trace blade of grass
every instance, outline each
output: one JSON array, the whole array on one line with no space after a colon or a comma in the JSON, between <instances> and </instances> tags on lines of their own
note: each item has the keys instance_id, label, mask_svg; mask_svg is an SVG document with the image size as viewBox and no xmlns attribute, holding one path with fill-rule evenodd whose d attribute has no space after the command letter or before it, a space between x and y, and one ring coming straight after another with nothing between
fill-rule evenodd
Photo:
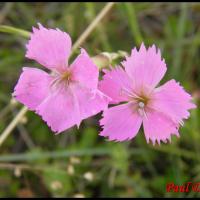
<instances>
[{"instance_id":1,"label":"blade of grass","mask_svg":"<svg viewBox=\"0 0 200 200\"><path fill-rule=\"evenodd\" d=\"M110 154L110 150L105 148L93 148L91 149L87 149L71 150L47 152L31 153L16 154L8 155L4 155L0 157L0 162L4 162L19 161L30 161L44 159L51 159L66 158L70 156L83 156L102 155L106 155Z\"/></svg>"},{"instance_id":2,"label":"blade of grass","mask_svg":"<svg viewBox=\"0 0 200 200\"><path fill-rule=\"evenodd\" d=\"M72 150L56 151L48 152L26 153L18 154L6 155L2 155L0 158L0 162L5 162L24 161L30 161L44 159L54 159L65 158L71 156L87 156L98 155L100 156L111 155L111 153L110 148L94 148L90 149L86 149ZM158 147L149 145L149 148L156 151L162 152L167 154L174 155L181 157L184 157L189 159L196 160L198 159L195 153L191 151L183 149L171 147L172 146L162 146ZM138 148L136 149L132 149L129 151L131 156L132 155L140 155L146 153L146 151L142 148Z\"/></svg>"},{"instance_id":3,"label":"blade of grass","mask_svg":"<svg viewBox=\"0 0 200 200\"><path fill-rule=\"evenodd\" d=\"M135 41L137 46L139 46L143 41L143 40L139 27L138 21L135 10L134 5L133 3L123 3L127 16L127 17L131 31L133 37Z\"/></svg>"},{"instance_id":4,"label":"blade of grass","mask_svg":"<svg viewBox=\"0 0 200 200\"><path fill-rule=\"evenodd\" d=\"M188 8L186 3L182 3L181 6L181 11L178 23L177 30L177 36L174 43L174 57L172 66L174 66L170 69L172 69L172 73L174 78L179 78L178 76L182 73L178 73L180 69L181 63L182 52L183 48L182 43L181 41L185 38L184 37L186 30L187 11L187 7Z\"/></svg>"},{"instance_id":5,"label":"blade of grass","mask_svg":"<svg viewBox=\"0 0 200 200\"><path fill-rule=\"evenodd\" d=\"M196 155L197 154L192 151L187 150L174 147L173 148L170 144L170 146L162 146L156 147L158 146L152 147L154 146L148 146L152 149L154 149L160 152L166 153L179 156L180 157L184 157L189 159L196 160L198 159Z\"/></svg>"}]
</instances>

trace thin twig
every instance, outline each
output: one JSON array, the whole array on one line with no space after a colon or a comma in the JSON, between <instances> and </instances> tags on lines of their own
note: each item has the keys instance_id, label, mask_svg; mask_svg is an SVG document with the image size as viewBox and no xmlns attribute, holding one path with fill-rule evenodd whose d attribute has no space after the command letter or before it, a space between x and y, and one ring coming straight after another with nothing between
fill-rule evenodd
<instances>
[{"instance_id":1,"label":"thin twig","mask_svg":"<svg viewBox=\"0 0 200 200\"><path fill-rule=\"evenodd\" d=\"M67 150L57 151L39 152L35 152L29 153L31 152L26 153L22 153L18 154L19 153L8 155L1 155L0 158L0 162L9 162L18 161L16 162L23 161L44 160L45 159L54 159L65 158L73 156L105 156L110 155L110 150L106 148L86 148L88 149L74 150Z\"/></svg>"},{"instance_id":2,"label":"thin twig","mask_svg":"<svg viewBox=\"0 0 200 200\"><path fill-rule=\"evenodd\" d=\"M10 103L2 109L0 113L0 121L10 110L11 104Z\"/></svg>"},{"instance_id":3,"label":"thin twig","mask_svg":"<svg viewBox=\"0 0 200 200\"><path fill-rule=\"evenodd\" d=\"M77 40L73 46L72 48L72 52L71 54L84 42L98 24L108 12L112 7L115 4L112 2L109 3L108 2L102 10L91 23L81 35ZM2 133L0 136L0 147L2 144L9 135L14 128L15 128L18 123L28 110L26 107L22 107L22 108L16 116L10 123L7 127Z\"/></svg>"},{"instance_id":4,"label":"thin twig","mask_svg":"<svg viewBox=\"0 0 200 200\"><path fill-rule=\"evenodd\" d=\"M72 51L78 48L87 38L91 33L97 26L99 23L110 10L113 7L114 3L115 2L111 2L107 4L106 5L97 16L86 29L81 35L77 41L75 43L72 49Z\"/></svg>"},{"instance_id":5,"label":"thin twig","mask_svg":"<svg viewBox=\"0 0 200 200\"><path fill-rule=\"evenodd\" d=\"M20 134L20 135L29 149L33 149L31 148L35 147L35 145L29 135L26 129L22 123L18 123L20 124L17 124L17 128ZM18 110L14 108L12 109L13 113L13 117L14 115L15 117L18 112Z\"/></svg>"},{"instance_id":6,"label":"thin twig","mask_svg":"<svg viewBox=\"0 0 200 200\"><path fill-rule=\"evenodd\" d=\"M31 170L35 169L34 167L26 164L20 164L6 163L0 163L0 169L9 169L13 170L17 169L22 170ZM39 169L39 168L35 168L37 169Z\"/></svg>"},{"instance_id":7,"label":"thin twig","mask_svg":"<svg viewBox=\"0 0 200 200\"><path fill-rule=\"evenodd\" d=\"M23 116L24 116L28 109L26 108L28 107L23 107L16 116L7 127L3 132L0 137L0 147L2 144L8 136L16 126L19 122Z\"/></svg>"}]
</instances>

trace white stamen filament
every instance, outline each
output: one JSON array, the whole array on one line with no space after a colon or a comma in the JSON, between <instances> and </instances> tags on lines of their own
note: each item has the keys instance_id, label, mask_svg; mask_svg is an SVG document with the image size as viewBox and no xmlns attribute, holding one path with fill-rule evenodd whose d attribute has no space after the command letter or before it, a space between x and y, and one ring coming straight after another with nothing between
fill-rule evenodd
<instances>
[{"instance_id":1,"label":"white stamen filament","mask_svg":"<svg viewBox=\"0 0 200 200\"><path fill-rule=\"evenodd\" d=\"M138 111L139 115L146 118L147 120L147 116L144 108L145 108L145 104L143 102L139 102L138 105L139 106Z\"/></svg>"},{"instance_id":2,"label":"white stamen filament","mask_svg":"<svg viewBox=\"0 0 200 200\"><path fill-rule=\"evenodd\" d=\"M60 82L60 78L58 77L53 80L52 81L50 84L50 88L57 87L57 86Z\"/></svg>"},{"instance_id":3,"label":"white stamen filament","mask_svg":"<svg viewBox=\"0 0 200 200\"><path fill-rule=\"evenodd\" d=\"M130 97L134 98L143 99L140 97L132 91L128 90L130 89L123 88L122 91L124 91L126 95L128 95Z\"/></svg>"},{"instance_id":4,"label":"white stamen filament","mask_svg":"<svg viewBox=\"0 0 200 200\"><path fill-rule=\"evenodd\" d=\"M139 102L139 104L138 104L140 108L144 108L145 104L143 102Z\"/></svg>"},{"instance_id":5,"label":"white stamen filament","mask_svg":"<svg viewBox=\"0 0 200 200\"><path fill-rule=\"evenodd\" d=\"M142 115L143 117L144 113L143 109L140 109L139 107L138 112L141 117Z\"/></svg>"}]
</instances>

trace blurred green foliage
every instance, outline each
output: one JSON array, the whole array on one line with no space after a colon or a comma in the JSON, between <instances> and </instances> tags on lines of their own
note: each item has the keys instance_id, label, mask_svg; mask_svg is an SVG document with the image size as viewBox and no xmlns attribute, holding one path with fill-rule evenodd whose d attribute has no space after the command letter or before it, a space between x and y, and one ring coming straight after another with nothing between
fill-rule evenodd
<instances>
[{"instance_id":1,"label":"blurred green foliage","mask_svg":"<svg viewBox=\"0 0 200 200\"><path fill-rule=\"evenodd\" d=\"M192 110L191 117L180 130L180 138L172 137L172 143L154 147L146 142L142 131L131 141L120 143L110 142L98 135L100 128L98 124L101 114L83 121L79 130L73 128L59 135L55 136L41 119L41 118L32 112L28 112L23 122L19 124L0 148L0 197L76 197L80 196L89 197L200 197L199 193L192 192L182 193L166 192L166 183L173 182L180 185L189 182L200 182L200 122L200 110ZM147 45L154 44L160 48L168 66L168 70L162 83L167 80L174 78L178 81L194 96L195 101L199 106L200 91L199 87L200 83L200 3L117 3L114 7L91 34L82 46L93 56L103 51L114 52L121 50L129 52L135 46L139 46L142 40ZM91 22L100 10L104 7L105 3L55 3L0 3L0 24L28 31L39 22L48 27L57 27L69 33L74 42ZM21 106L10 104L11 94L23 66L36 66L35 63L25 58L26 31L19 34L10 34L6 27L2 27L0 36L0 131L4 130Z\"/></svg>"}]
</instances>

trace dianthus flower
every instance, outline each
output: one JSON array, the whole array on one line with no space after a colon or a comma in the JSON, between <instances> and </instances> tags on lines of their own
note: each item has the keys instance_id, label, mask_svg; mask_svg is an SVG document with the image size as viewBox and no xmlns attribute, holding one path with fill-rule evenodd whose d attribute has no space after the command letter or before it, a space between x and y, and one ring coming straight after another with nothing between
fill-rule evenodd
<instances>
[{"instance_id":1,"label":"dianthus flower","mask_svg":"<svg viewBox=\"0 0 200 200\"><path fill-rule=\"evenodd\" d=\"M171 135L179 136L178 128L183 124L183 119L187 119L190 115L188 110L196 107L191 101L191 96L184 90L182 86L174 80L170 80L163 85L156 88L157 85L163 77L167 70L165 62L161 57L160 49L156 50L155 45L146 49L143 43L138 52L136 48L133 49L130 57L126 57L126 60L122 64L124 68L118 66L110 70L104 70L105 74L102 81L100 83L100 90L113 99L110 103L115 104L121 103L120 105L114 106L104 111L100 124L103 128L103 131L99 134L106 137L110 140L120 141L129 140L136 136L143 123L144 133L148 143L150 139L154 145L157 141L160 145L160 141L166 142L171 140Z\"/></svg>"},{"instance_id":2,"label":"dianthus flower","mask_svg":"<svg viewBox=\"0 0 200 200\"><path fill-rule=\"evenodd\" d=\"M45 67L50 73L44 71L37 68L24 67L22 73L14 90L13 96L20 102L27 106L29 109L34 111L42 117L44 121L46 121L53 131L59 133L75 125L79 126L82 120L96 114L107 107L108 103L108 98L98 90L98 80L99 72L97 67L93 62L84 49L82 49L80 54L71 65L68 65L68 60L71 50L71 40L68 34L58 29L48 29L39 24L39 28L33 28L33 32L27 46L27 50L26 57L34 60Z\"/></svg>"}]
</instances>

